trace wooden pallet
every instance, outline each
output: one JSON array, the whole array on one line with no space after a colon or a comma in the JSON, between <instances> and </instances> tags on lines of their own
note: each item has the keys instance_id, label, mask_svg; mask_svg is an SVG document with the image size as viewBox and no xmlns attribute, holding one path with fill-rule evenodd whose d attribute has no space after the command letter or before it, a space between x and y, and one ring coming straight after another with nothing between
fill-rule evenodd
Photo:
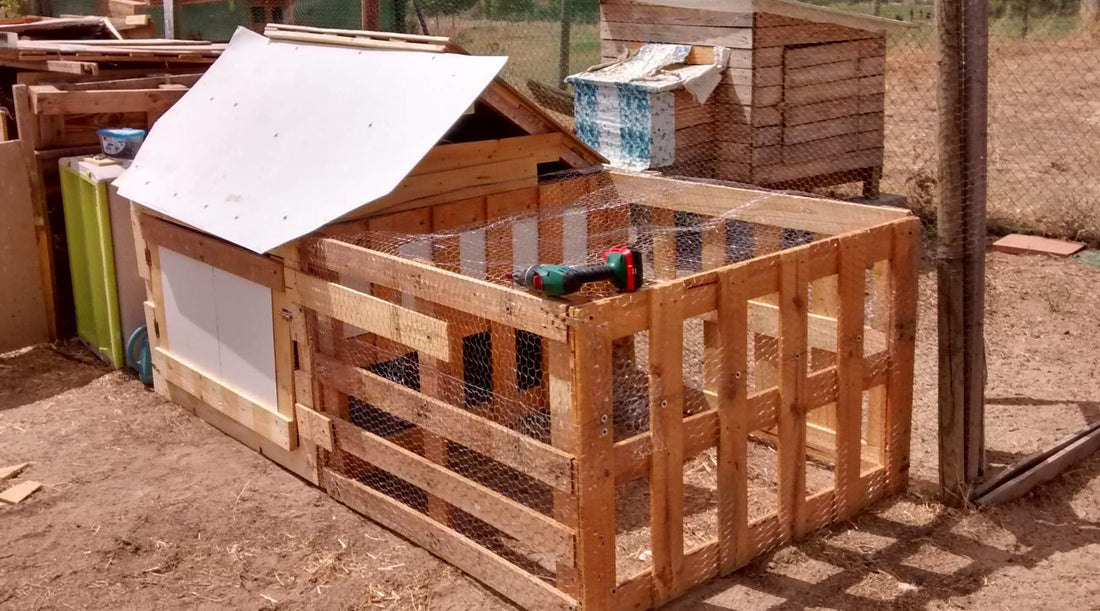
<instances>
[{"instance_id":1,"label":"wooden pallet","mask_svg":"<svg viewBox=\"0 0 1100 611\"><path fill-rule=\"evenodd\" d=\"M648 608L664 604L703 582L732 572L764 551L854 514L873 501L903 489L907 481L919 221L901 211L650 177L593 175L490 197L483 196L357 221L300 243L296 270L286 272L287 296L305 317L306 337L296 340L300 364L295 379L311 386L294 391L299 402L322 422L316 437L322 486L338 499L451 562L525 608ZM561 208L598 189L613 189L627 201L642 201L652 217L671 224L673 213L724 215L723 222L773 226L825 236L807 244L727 265L722 232L711 227L703 239L707 270L675 279L677 249L669 239L654 240L654 263L666 279L633 294L575 301L549 300L509 287L502 271L466 269L471 247L487 249L482 261L509 261L518 222L537 224L541 261L566 261L575 220ZM629 576L616 571L616 489L639 476L649 480L652 568ZM683 473L685 462L713 447L718 457L716 538L688 549L684 546ZM633 362L637 335L648 336L647 383L636 391L649 394L649 431L615 441L612 373ZM778 501L771 515L748 522L745 448L755 437L771 439L778 451ZM714 387L691 388L682 371L685 320L703 318L707 360ZM494 363L490 392L483 403L469 403L471 336L491 336L491 350L480 357ZM517 330L538 336L543 365L534 387L520 389L515 374ZM632 217L604 208L582 213L595 240L625 239ZM835 478L832 487L807 494L805 477L808 460L828 462ZM404 355L417 355L418 385L392 376L378 366ZM409 239L423 233L428 261L392 253L394 232ZM750 333L778 344L767 364L749 364ZM836 311L830 315L810 312L829 281L835 289ZM833 428L808 425L809 413L835 404ZM530 434L517 424L544 412L547 437ZM810 353L833 355L832 365L807 368ZM502 541L526 542L525 550L501 550ZM748 375L775 367L771 382ZM874 292L866 293L867 275L877 268ZM463 235L484 230L484 242L468 241ZM349 324L367 333L346 340ZM865 394L869 402L868 425L862 425ZM513 473L504 483L484 474ZM399 433L381 424L405 422ZM479 472L465 461L478 455ZM376 410L364 421L362 404Z\"/></svg>"}]
</instances>

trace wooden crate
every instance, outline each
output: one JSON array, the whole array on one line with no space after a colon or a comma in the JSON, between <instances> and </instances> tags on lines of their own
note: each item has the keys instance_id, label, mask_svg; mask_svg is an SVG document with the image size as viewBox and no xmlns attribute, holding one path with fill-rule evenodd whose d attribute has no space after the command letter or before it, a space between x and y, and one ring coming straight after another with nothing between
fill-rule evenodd
<instances>
[{"instance_id":1,"label":"wooden crate","mask_svg":"<svg viewBox=\"0 0 1100 611\"><path fill-rule=\"evenodd\" d=\"M920 221L903 211L660 178L599 173L327 227L282 253L290 375L300 445L317 449L318 482L330 495L455 565L526 609L651 609L719 575L729 574L764 551L851 516L875 500L904 489L907 480ZM545 299L512 286L511 269L522 258L571 263L590 260L607 247L635 240L648 254L654 281L637 293L621 295L597 288L566 299ZM717 461L707 538L690 544L685 539L685 508L685 465L709 451ZM652 518L631 527L647 535L650 558L642 570L627 571L615 552L624 528L617 505L629 504L627 483L643 481ZM747 453L763 442L776 448L777 467L771 508L750 520ZM826 486L807 491L807 470L826 471ZM622 409L623 395L639 400L645 414Z\"/></svg>"},{"instance_id":2,"label":"wooden crate","mask_svg":"<svg viewBox=\"0 0 1100 611\"><path fill-rule=\"evenodd\" d=\"M885 31L906 27L903 23L815 6L766 1L727 3L720 8L708 9L640 5L607 1L601 2L602 60L610 61L649 42L693 45L687 64L713 64L715 46L728 47L731 56L717 89L703 105L698 103L685 91L677 91L675 110L676 163L660 170L667 174L720 179L777 188L805 190L861 181L865 197L877 196L884 151Z\"/></svg>"}]
</instances>

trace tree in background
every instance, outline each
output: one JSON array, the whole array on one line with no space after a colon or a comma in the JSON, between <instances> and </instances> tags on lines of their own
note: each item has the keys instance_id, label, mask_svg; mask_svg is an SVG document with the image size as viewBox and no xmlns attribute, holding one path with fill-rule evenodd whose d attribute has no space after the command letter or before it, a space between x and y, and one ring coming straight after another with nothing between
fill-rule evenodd
<instances>
[{"instance_id":1,"label":"tree in background","mask_svg":"<svg viewBox=\"0 0 1100 611\"><path fill-rule=\"evenodd\" d=\"M1100 0L1080 0L1079 15L1079 29L1086 34L1093 37L1100 35Z\"/></svg>"},{"instance_id":2,"label":"tree in background","mask_svg":"<svg viewBox=\"0 0 1100 611\"><path fill-rule=\"evenodd\" d=\"M0 18L10 18L19 17L25 15L27 11L27 2L24 0L0 0ZM0 120L4 120L1 116Z\"/></svg>"}]
</instances>

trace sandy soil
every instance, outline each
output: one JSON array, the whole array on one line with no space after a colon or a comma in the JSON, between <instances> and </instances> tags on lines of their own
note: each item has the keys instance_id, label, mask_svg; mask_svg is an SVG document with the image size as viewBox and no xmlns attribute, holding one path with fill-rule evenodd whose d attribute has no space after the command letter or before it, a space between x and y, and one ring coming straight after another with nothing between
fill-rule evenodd
<instances>
[{"instance_id":1,"label":"sandy soil","mask_svg":"<svg viewBox=\"0 0 1100 611\"><path fill-rule=\"evenodd\" d=\"M0 465L26 461L33 463L16 481L33 478L46 486L19 506L0 508L0 609L125 608L197 608L480 609L509 608L496 595L423 551L365 519L152 393L124 374L108 372L78 347L38 348L0 358ZM1094 457L1028 498L985 512L948 510L935 503L935 303L933 274L922 275L911 493L881 503L864 515L762 558L731 578L717 581L672 606L677 609L880 608L1077 609L1095 607L1100 587L1093 575L1100 558L1100 457ZM988 431L991 462L1001 465L1067 435L1100 416L1100 376L1095 346L1100 345L1100 292L1088 289L1100 281L1100 271L1075 262L991 255L988 336L990 353Z\"/></svg>"}]
</instances>

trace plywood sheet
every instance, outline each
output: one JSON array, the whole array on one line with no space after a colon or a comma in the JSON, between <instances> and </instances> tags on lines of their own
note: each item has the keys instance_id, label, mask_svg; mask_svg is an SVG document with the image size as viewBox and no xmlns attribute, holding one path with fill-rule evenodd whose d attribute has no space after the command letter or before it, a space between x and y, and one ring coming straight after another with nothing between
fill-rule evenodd
<instances>
[{"instance_id":1,"label":"plywood sheet","mask_svg":"<svg viewBox=\"0 0 1100 611\"><path fill-rule=\"evenodd\" d=\"M0 353L45 341L48 336L43 290L38 258L28 173L23 158L19 141L0 142L0 233Z\"/></svg>"},{"instance_id":2,"label":"plywood sheet","mask_svg":"<svg viewBox=\"0 0 1100 611\"><path fill-rule=\"evenodd\" d=\"M129 171L117 183L120 194L154 210L260 254L306 234L391 192L471 105L504 65L506 58L347 48L274 41L244 29L238 29L226 51L194 86L155 125Z\"/></svg>"}]
</instances>

